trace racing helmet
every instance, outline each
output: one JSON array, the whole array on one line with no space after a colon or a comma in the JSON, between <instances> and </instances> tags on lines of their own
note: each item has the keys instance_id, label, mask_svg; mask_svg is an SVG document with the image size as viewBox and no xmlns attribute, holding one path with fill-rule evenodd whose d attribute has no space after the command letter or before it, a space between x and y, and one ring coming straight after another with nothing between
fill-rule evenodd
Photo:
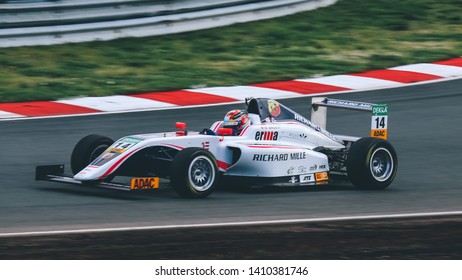
<instances>
[{"instance_id":1,"label":"racing helmet","mask_svg":"<svg viewBox=\"0 0 462 280\"><path fill-rule=\"evenodd\" d=\"M244 128L248 126L250 123L250 119L248 115L245 111L236 109L230 111L225 115L223 125L226 128L232 128L233 130L233 135L240 135L240 134Z\"/></svg>"}]
</instances>

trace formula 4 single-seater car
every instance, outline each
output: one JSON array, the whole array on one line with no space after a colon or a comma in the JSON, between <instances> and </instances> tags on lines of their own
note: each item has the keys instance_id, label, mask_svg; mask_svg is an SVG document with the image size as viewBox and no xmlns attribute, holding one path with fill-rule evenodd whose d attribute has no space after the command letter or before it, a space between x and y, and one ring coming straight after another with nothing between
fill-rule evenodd
<instances>
[{"instance_id":1,"label":"formula 4 single-seater car","mask_svg":"<svg viewBox=\"0 0 462 280\"><path fill-rule=\"evenodd\" d=\"M397 155L391 144L385 139L387 135L387 106L319 97L313 99L311 121L278 102L267 98L250 98L246 100L247 112L251 123L236 137L231 129L223 127L223 121L216 121L211 127L200 132L187 131L185 123L177 123L177 131L125 136L115 142L107 137L93 134L85 137L76 144L71 157L71 168L74 175L64 175L64 164L36 166L36 180L44 180L125 190L154 189L158 188L160 178L170 179L170 184L178 194L185 197L202 198L212 193L220 183L232 186L254 185L299 186L324 184L338 180L347 180L360 189L383 189L390 185L394 179L397 171ZM372 124L371 137L362 138L330 134L325 128L328 107L342 108L372 112ZM126 183L113 182L120 176L128 177L130 181Z\"/></svg>"}]
</instances>

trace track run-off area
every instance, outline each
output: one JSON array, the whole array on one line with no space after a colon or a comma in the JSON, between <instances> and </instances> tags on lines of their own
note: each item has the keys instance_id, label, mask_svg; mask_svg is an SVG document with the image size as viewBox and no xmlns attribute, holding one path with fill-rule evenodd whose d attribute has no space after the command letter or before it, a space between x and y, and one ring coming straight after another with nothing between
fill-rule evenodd
<instances>
[{"instance_id":1,"label":"track run-off area","mask_svg":"<svg viewBox=\"0 0 462 280\"><path fill-rule=\"evenodd\" d=\"M323 230L340 235L329 237L340 240L355 228L359 230L358 220L336 224L331 219L393 215L454 214L410 221L401 218L396 224L390 217L386 225L367 224L372 236L355 235L358 242L379 248L370 241L392 230L393 241L403 243L398 247L412 246L413 237L421 236L413 228L398 234L403 229L398 224L408 227L415 223L427 235L431 252L398 255L396 251L362 256L372 258L461 258L460 237L462 202L462 174L459 170L462 151L460 144L462 135L460 107L462 103L462 78L387 89L337 94L335 98L389 105L388 133L390 141L397 150L399 162L397 177L390 187L382 191L359 191L349 184L296 188L260 189L245 193L221 188L206 199L194 200L179 198L165 182L158 191L126 192L34 181L35 165L65 163L68 171L71 152L77 141L86 135L96 133L116 139L126 135L151 132L174 131L176 121L186 122L189 130L201 130L224 116L227 111L234 108L244 108L244 104L234 104L129 113L4 121L0 122L2 152L0 156L0 248L4 258L61 258L71 258L65 249L51 249L42 244L52 243L60 248L64 238L77 258L202 258L241 258L240 252L250 258L344 258L361 258L359 252L344 250L343 255L329 254L310 254L306 247L305 253L276 249L263 255L235 250L241 242L252 243L252 238L261 237L263 225L265 234L274 233L268 244L273 240L282 247L290 243L291 235L298 242L310 237L309 220L317 227L326 219ZM333 133L368 137L370 126L370 114L337 110L329 110L327 129ZM310 119L311 96L280 100L284 104ZM162 242L167 255L154 255L154 246L150 254L146 251L153 242ZM119 256L110 253L110 249L117 246L109 240L127 247L127 254ZM222 254L202 252L200 243L212 247L218 244ZM460 253L437 251L438 242L448 245ZM431 241L431 232L444 231L444 238ZM200 238L193 240L195 226L202 224ZM117 237L103 238L96 232L105 229L105 235L118 233ZM131 242L134 232L142 236L143 243ZM237 230L246 223L254 223L254 228ZM83 244L94 249L85 251L74 249ZM236 248L230 254L226 254L226 245ZM448 224L429 230L444 221ZM276 232L285 231L280 240ZM70 232L79 231L78 239ZM242 238L232 238L233 234Z\"/></svg>"}]
</instances>

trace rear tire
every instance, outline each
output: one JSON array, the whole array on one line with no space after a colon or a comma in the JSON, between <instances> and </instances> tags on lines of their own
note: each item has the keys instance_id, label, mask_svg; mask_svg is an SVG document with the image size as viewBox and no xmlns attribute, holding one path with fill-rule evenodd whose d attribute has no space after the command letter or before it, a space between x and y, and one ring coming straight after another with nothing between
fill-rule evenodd
<instances>
[{"instance_id":1,"label":"rear tire","mask_svg":"<svg viewBox=\"0 0 462 280\"><path fill-rule=\"evenodd\" d=\"M362 189L375 190L384 189L390 185L396 176L398 163L396 152L390 143L386 140L375 138L366 137L360 139L352 145L348 153L347 166L348 177L355 187Z\"/></svg>"},{"instance_id":2,"label":"rear tire","mask_svg":"<svg viewBox=\"0 0 462 280\"><path fill-rule=\"evenodd\" d=\"M71 156L71 169L74 175L79 172L96 159L100 155L110 146L115 142L107 137L95 134L84 137L75 146Z\"/></svg>"},{"instance_id":3,"label":"rear tire","mask_svg":"<svg viewBox=\"0 0 462 280\"><path fill-rule=\"evenodd\" d=\"M194 147L190 147L179 152L174 158L171 167L171 184L176 192L181 196L191 198L203 198L211 194L216 188L219 176L217 163L213 155L209 152L201 148Z\"/></svg>"}]
</instances>

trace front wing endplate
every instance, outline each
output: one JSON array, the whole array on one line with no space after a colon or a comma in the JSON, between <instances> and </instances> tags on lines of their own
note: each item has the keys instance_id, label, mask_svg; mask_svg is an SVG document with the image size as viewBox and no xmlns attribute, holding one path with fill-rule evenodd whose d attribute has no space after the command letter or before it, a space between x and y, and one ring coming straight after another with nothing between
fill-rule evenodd
<instances>
[{"instance_id":1,"label":"front wing endplate","mask_svg":"<svg viewBox=\"0 0 462 280\"><path fill-rule=\"evenodd\" d=\"M66 175L64 171L64 164L56 164L52 165L44 165L36 167L35 180L40 180L47 181L64 183L78 185L85 185L111 189L129 191L131 190L130 185L127 185L119 183L99 181L97 182L94 181L84 182L74 179L72 175Z\"/></svg>"}]
</instances>

